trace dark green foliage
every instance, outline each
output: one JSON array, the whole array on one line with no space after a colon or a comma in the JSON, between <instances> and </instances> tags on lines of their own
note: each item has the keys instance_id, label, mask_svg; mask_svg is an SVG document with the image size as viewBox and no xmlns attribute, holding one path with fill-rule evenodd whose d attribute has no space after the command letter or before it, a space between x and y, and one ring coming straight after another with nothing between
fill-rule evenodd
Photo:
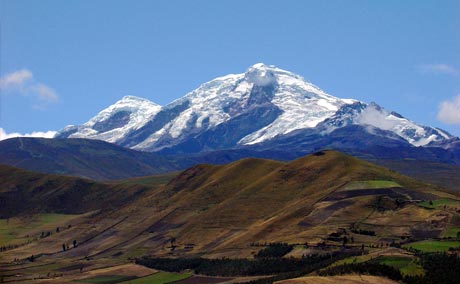
<instances>
[{"instance_id":1,"label":"dark green foliage","mask_svg":"<svg viewBox=\"0 0 460 284\"><path fill-rule=\"evenodd\" d=\"M329 268L320 272L319 271L319 275L324 276L330 275L334 275L355 274L353 273L361 274L381 276L389 278L393 280L399 281L403 279L401 273L396 269L390 266L385 265L376 263L366 262L367 263L350 264L346 264Z\"/></svg>"},{"instance_id":2,"label":"dark green foliage","mask_svg":"<svg viewBox=\"0 0 460 284\"><path fill-rule=\"evenodd\" d=\"M386 277L407 284L457 284L460 278L460 257L454 254L437 253L435 254L431 253L423 254L418 253L417 256L421 259L421 263L425 271L425 275L411 276L402 276L399 270L389 266L376 263L371 261L369 262L354 264L348 264L337 266L323 270L319 274L323 276L330 275L334 275L351 274L355 273L360 274L366 274Z\"/></svg>"},{"instance_id":3,"label":"dark green foliage","mask_svg":"<svg viewBox=\"0 0 460 284\"><path fill-rule=\"evenodd\" d=\"M255 258L277 258L282 257L288 253L293 250L293 245L290 245L286 243L271 243L266 247L259 251L255 256Z\"/></svg>"},{"instance_id":4,"label":"dark green foliage","mask_svg":"<svg viewBox=\"0 0 460 284\"><path fill-rule=\"evenodd\" d=\"M350 231L356 234L367 235L372 236L376 236L375 231L370 230L366 230L353 228L349 230L352 230Z\"/></svg>"},{"instance_id":5,"label":"dark green foliage","mask_svg":"<svg viewBox=\"0 0 460 284\"><path fill-rule=\"evenodd\" d=\"M436 284L455 284L459 282L460 278L460 259L458 255L452 254L451 255L445 254L425 254L420 256L422 261L422 265L426 272L422 282L415 282L413 283Z\"/></svg>"},{"instance_id":6,"label":"dark green foliage","mask_svg":"<svg viewBox=\"0 0 460 284\"><path fill-rule=\"evenodd\" d=\"M340 252L322 255L313 255L299 259L293 258L268 258L251 260L247 259L229 259L225 258L221 259L185 258L174 259L166 258L154 258L146 257L136 260L137 264L160 270L171 272L180 272L184 270L191 269L197 274L213 276L249 276L281 274L285 275L287 272L291 275L306 271L310 272L330 264L342 258L359 254L356 252L351 251L349 252Z\"/></svg>"}]
</instances>

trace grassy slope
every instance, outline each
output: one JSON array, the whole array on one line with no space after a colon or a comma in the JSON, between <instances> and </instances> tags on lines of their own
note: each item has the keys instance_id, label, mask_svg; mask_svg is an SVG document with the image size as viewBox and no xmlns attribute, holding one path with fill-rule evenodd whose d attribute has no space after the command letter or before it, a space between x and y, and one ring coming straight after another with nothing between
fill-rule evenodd
<instances>
[{"instance_id":1,"label":"grassy slope","mask_svg":"<svg viewBox=\"0 0 460 284\"><path fill-rule=\"evenodd\" d=\"M158 284L164 284L173 282L177 281L191 277L192 273L177 273L161 272L157 272L159 273L152 274L152 275L137 279L124 282L121 283L126 284L149 284L153 283Z\"/></svg>"},{"instance_id":2,"label":"grassy slope","mask_svg":"<svg viewBox=\"0 0 460 284\"><path fill-rule=\"evenodd\" d=\"M174 179L158 194L144 201L164 210L161 224L169 224L170 229L166 230L164 226L154 226L152 232L163 236L162 231L167 231L167 238L176 237L179 247L189 244L194 244L194 251L213 251L213 256L220 256L222 252L228 254L233 247L238 253L252 241L273 241L302 242L306 240L318 240L339 227L345 227L363 217L363 212L372 213L368 206L373 202L373 198L351 198L349 206L335 210L329 210L323 220L308 227L298 226L301 222L310 216L312 221L319 220L324 213L324 208L337 202L326 202L324 199L350 182L375 180L384 181L392 185L394 181L403 187L432 194L447 195L434 188L389 170L331 151L321 156L313 155L287 163L283 163L259 159L246 159L222 166L199 165L186 170ZM399 212L394 212L384 220L377 212L371 222L386 224L401 222L403 216L407 222L423 223L432 213L414 214L418 208L414 206ZM378 233L390 235L400 233L395 230L388 232L382 231Z\"/></svg>"},{"instance_id":3,"label":"grassy slope","mask_svg":"<svg viewBox=\"0 0 460 284\"><path fill-rule=\"evenodd\" d=\"M460 241L435 241L425 240L427 241L423 241L411 243L404 245L403 247L407 248L411 248L424 252L445 252L449 250L449 248L451 248L460 249Z\"/></svg>"},{"instance_id":4,"label":"grassy slope","mask_svg":"<svg viewBox=\"0 0 460 284\"><path fill-rule=\"evenodd\" d=\"M3 218L14 216L18 214L45 213L49 212L53 213L78 214L95 210L113 208L123 205L131 201L146 190L145 186L135 184L131 185L123 184L119 185L111 184L103 184L84 179L64 176L41 174L22 170L8 166L0 165L0 201L2 205L0 208L0 214Z\"/></svg>"},{"instance_id":5,"label":"grassy slope","mask_svg":"<svg viewBox=\"0 0 460 284\"><path fill-rule=\"evenodd\" d=\"M354 235L356 243L375 244L382 238L397 238L401 235L410 234L413 227L431 229L430 221L440 213L439 209L429 210L413 204L408 204L403 207L380 212L372 207L378 197L372 194L360 196L340 195L353 193L354 189L344 190L347 184L368 182L387 185L395 183L418 194L430 194L438 199L455 197L430 186L388 170L333 151L327 151L322 155L312 155L287 163L258 159L245 159L223 166L197 165L173 177L150 178L122 181L117 184L93 184L85 209L91 209L99 203L109 208L121 200L115 210L108 210L74 226L70 231L6 253L6 258L23 257L42 252L57 252L63 240L88 240L80 246L63 253L54 254L51 258L76 259L88 256L93 260L122 262L132 257L148 254L168 256L194 255L239 257L250 256L256 249L249 246L251 242L269 242L280 241L292 243L315 242L325 239L329 233L334 232L339 228L347 228L354 223L359 223L362 229L371 229L377 232L377 237ZM31 192L44 182L40 179L34 180L34 173L24 173L25 188ZM72 185L73 178L62 178L65 185ZM170 239L175 238L176 249L171 252ZM69 189L64 187L51 191L55 194ZM0 187L4 190L19 180L13 181L9 186ZM143 190L139 195L129 193ZM454 213L441 211L450 216ZM440 226L447 226L448 222Z\"/></svg>"}]
</instances>

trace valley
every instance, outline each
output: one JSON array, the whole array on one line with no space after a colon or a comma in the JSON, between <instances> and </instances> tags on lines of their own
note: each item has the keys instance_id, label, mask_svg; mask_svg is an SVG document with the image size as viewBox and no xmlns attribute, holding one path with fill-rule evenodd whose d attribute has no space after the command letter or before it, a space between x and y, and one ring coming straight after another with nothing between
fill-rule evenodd
<instances>
[{"instance_id":1,"label":"valley","mask_svg":"<svg viewBox=\"0 0 460 284\"><path fill-rule=\"evenodd\" d=\"M421 252L449 252L460 249L460 199L457 194L437 186L426 184L384 168L335 151L321 151L289 162L249 158L222 165L199 164L177 173L101 183L78 178L39 174L5 166L1 167L0 213L2 217L0 224L0 257L3 281L18 283L106 283L167 283L189 278L192 283L231 283L247 281L282 281L272 274L294 278L315 272L319 276L327 266L349 269L347 265L389 265L404 275L423 275L425 269L420 265ZM178 271L168 267L155 265L148 268L134 263L141 263L144 256L147 260L174 259L178 261L198 257L202 259L246 259L255 265L252 273L223 273L219 275L191 276L198 266L185 266ZM309 257L326 256L318 268L302 264L302 269L279 272L268 267L260 273L257 262L271 263L254 256L277 243L289 245L289 251L270 259L287 263L273 267L289 267L288 261L309 261ZM293 280L307 283L309 279ZM227 270L234 264L224 264Z\"/></svg>"}]
</instances>

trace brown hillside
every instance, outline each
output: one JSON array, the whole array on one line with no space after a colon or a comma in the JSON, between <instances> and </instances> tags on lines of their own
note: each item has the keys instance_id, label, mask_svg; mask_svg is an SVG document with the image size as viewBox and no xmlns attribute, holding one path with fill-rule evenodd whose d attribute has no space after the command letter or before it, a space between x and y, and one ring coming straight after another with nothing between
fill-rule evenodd
<instances>
[{"instance_id":1,"label":"brown hillside","mask_svg":"<svg viewBox=\"0 0 460 284\"><path fill-rule=\"evenodd\" d=\"M417 205L416 201L443 197L456 199L449 194L394 172L334 151L324 151L286 163L260 159L244 159L224 166L197 165L171 178L147 178L121 182L117 185L99 184L83 180L77 182L92 184L81 199L88 206L79 209L92 210L100 205L112 209L81 222L70 231L3 253L6 258L25 257L35 253L53 253L50 258L78 258L85 257L124 260L128 258L147 254L168 256L201 255L212 257L231 256L245 257L261 249L250 245L255 242L317 243L323 241L341 246L340 240L331 239L330 235L346 228L348 236L354 238L356 245L395 241L400 241L400 236L431 234L438 235L455 220L454 212L425 209ZM12 188L17 182L28 194L35 191L36 186L45 182L40 179L31 181L26 172L24 181L2 179L2 188ZM58 185L52 192L71 191L76 179L59 178ZM63 253L59 252L62 238L70 241L75 238L84 244ZM351 226L361 229L375 231L376 237L350 233ZM48 205L49 209L60 208L53 204ZM173 238L174 250L170 247Z\"/></svg>"}]
</instances>

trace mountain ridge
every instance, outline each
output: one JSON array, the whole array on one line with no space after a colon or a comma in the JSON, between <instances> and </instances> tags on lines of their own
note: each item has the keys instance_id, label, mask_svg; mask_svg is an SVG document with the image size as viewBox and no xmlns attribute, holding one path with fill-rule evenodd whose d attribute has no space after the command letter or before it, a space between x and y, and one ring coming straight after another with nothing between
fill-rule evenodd
<instances>
[{"instance_id":1,"label":"mountain ridge","mask_svg":"<svg viewBox=\"0 0 460 284\"><path fill-rule=\"evenodd\" d=\"M27 138L22 137L20 138L12 138L0 141L0 163L20 168L44 173L57 174L76 176L98 180L109 180L136 177L175 171L182 169L190 164L188 163L182 164L181 162L177 163L160 155L153 153L141 152L119 146L105 141L75 138L67 139Z\"/></svg>"},{"instance_id":2,"label":"mountain ridge","mask_svg":"<svg viewBox=\"0 0 460 284\"><path fill-rule=\"evenodd\" d=\"M130 97L134 104L128 111L123 102L131 101L125 98L107 108L83 125L66 127L57 134L58 138L79 138L102 139L122 146L145 151L159 151L169 149L176 149L180 152L202 152L223 149L229 149L257 145L288 136L298 131L315 131L317 135L327 138L330 133L345 126L358 125L365 127L370 134L383 130L391 138L401 139L413 146L423 146L440 144L455 137L440 129L419 125L394 112L386 110L375 103L366 103L351 99L341 99L330 95L298 75L271 65L259 63L248 68L245 73L231 74L214 79L201 85L193 91L163 107L140 98ZM144 103L149 107L141 107Z\"/></svg>"}]
</instances>

